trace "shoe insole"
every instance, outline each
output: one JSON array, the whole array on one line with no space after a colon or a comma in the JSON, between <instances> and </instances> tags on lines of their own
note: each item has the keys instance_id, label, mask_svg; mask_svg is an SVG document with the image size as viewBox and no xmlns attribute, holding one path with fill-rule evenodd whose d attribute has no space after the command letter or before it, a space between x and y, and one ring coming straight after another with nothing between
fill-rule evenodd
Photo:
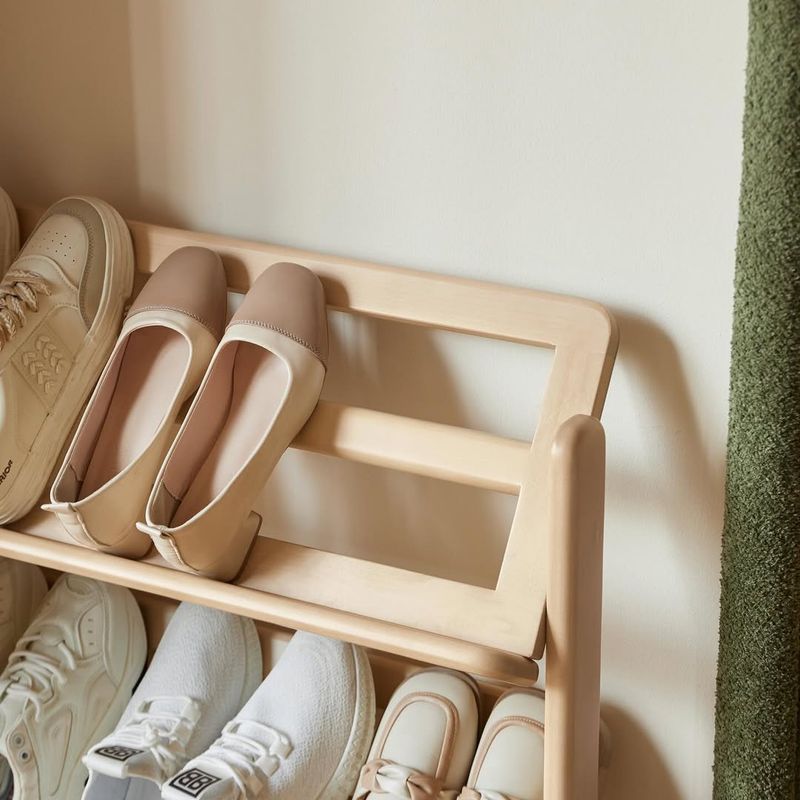
<instances>
[{"instance_id":1,"label":"shoe insole","mask_svg":"<svg viewBox=\"0 0 800 800\"><path fill-rule=\"evenodd\" d=\"M244 342L239 342L234 356L229 384L229 400L227 413L224 417L217 438L178 507L171 524L177 528L204 508L217 496L250 458L278 411L287 387L289 375L286 366L278 356L258 346Z\"/></svg>"},{"instance_id":2,"label":"shoe insole","mask_svg":"<svg viewBox=\"0 0 800 800\"><path fill-rule=\"evenodd\" d=\"M107 483L141 455L152 439L172 405L184 374L189 356L189 344L179 332L164 327L152 326L134 331L128 338L114 391L109 406L82 483L79 499L84 498Z\"/></svg>"}]
</instances>

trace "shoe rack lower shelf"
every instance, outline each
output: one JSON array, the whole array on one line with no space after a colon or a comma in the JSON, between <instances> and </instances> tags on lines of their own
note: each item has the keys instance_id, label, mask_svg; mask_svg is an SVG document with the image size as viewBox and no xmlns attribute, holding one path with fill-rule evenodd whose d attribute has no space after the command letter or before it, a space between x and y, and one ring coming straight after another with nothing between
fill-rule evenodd
<instances>
[{"instance_id":1,"label":"shoe rack lower shelf","mask_svg":"<svg viewBox=\"0 0 800 800\"><path fill-rule=\"evenodd\" d=\"M154 552L138 561L91 550L69 542L48 513L36 510L9 528L0 528L0 555L45 567L101 580L180 601L194 602L283 627L330 635L400 656L440 666L463 670L490 679L523 686L535 683L538 676L537 662L515 654L498 651L431 633L385 623L339 610L267 592L259 587L259 576L269 569L271 540L259 536L252 550L245 570L238 583L225 583L172 569Z\"/></svg>"}]
</instances>

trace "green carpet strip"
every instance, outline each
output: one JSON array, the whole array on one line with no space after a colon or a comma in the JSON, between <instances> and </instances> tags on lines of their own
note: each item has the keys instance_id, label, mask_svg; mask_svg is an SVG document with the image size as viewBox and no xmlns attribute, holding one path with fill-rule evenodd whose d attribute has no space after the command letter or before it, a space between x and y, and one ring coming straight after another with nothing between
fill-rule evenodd
<instances>
[{"instance_id":1,"label":"green carpet strip","mask_svg":"<svg viewBox=\"0 0 800 800\"><path fill-rule=\"evenodd\" d=\"M800 0L751 0L744 138L744 154L735 285L725 525L723 534L720 639L717 691L714 799L719 800L788 800L800 797L798 769L798 690L800 686L800 296Z\"/></svg>"}]
</instances>

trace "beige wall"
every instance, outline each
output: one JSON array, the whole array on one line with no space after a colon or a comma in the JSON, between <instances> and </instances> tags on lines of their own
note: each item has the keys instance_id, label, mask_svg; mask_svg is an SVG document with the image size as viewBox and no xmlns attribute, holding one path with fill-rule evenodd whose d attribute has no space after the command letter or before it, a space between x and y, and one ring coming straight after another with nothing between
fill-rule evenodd
<instances>
[{"instance_id":1,"label":"beige wall","mask_svg":"<svg viewBox=\"0 0 800 800\"><path fill-rule=\"evenodd\" d=\"M502 282L585 295L610 305L620 320L623 344L606 411L609 461L604 658L604 712L617 744L609 795L615 800L704 800L710 796L718 579L729 338L746 32L746 2L674 0L526 0L294 0L129 0L0 0L0 180L18 200L44 203L69 192L97 193L141 218ZM292 455L264 494L269 532L471 581L492 583L512 508L497 498L363 469L333 470L326 459ZM367 405L524 436L532 432L546 358L518 348L336 319L336 358L326 393Z\"/></svg>"}]
</instances>

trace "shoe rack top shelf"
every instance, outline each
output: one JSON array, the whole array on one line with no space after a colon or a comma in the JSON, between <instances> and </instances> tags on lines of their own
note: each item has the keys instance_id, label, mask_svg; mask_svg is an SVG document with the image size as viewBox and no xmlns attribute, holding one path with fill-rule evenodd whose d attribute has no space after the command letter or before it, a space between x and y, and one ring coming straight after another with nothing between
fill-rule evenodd
<instances>
[{"instance_id":1,"label":"shoe rack top shelf","mask_svg":"<svg viewBox=\"0 0 800 800\"><path fill-rule=\"evenodd\" d=\"M515 683L533 683L545 642L548 575L547 542L557 523L550 490L556 473L571 482L570 454L583 441L568 430L576 419L598 424L617 348L617 330L610 313L596 303L570 297L385 266L219 236L130 222L139 272L151 274L168 254L182 245L202 245L218 251L224 260L230 289L245 292L260 272L277 261L293 261L313 269L323 281L329 306L340 311L553 349L554 356L538 426L532 442L522 442L471 430L366 409L322 402L292 446L310 451L519 496L497 585L491 590L262 537L258 539L237 582L228 585L170 569L154 554L139 562L85 549L69 542L45 512L35 512L0 532L0 554L121 584L181 600L191 600L288 627L313 630L400 655ZM38 215L32 209L19 210L23 231L30 231Z\"/></svg>"}]
</instances>

